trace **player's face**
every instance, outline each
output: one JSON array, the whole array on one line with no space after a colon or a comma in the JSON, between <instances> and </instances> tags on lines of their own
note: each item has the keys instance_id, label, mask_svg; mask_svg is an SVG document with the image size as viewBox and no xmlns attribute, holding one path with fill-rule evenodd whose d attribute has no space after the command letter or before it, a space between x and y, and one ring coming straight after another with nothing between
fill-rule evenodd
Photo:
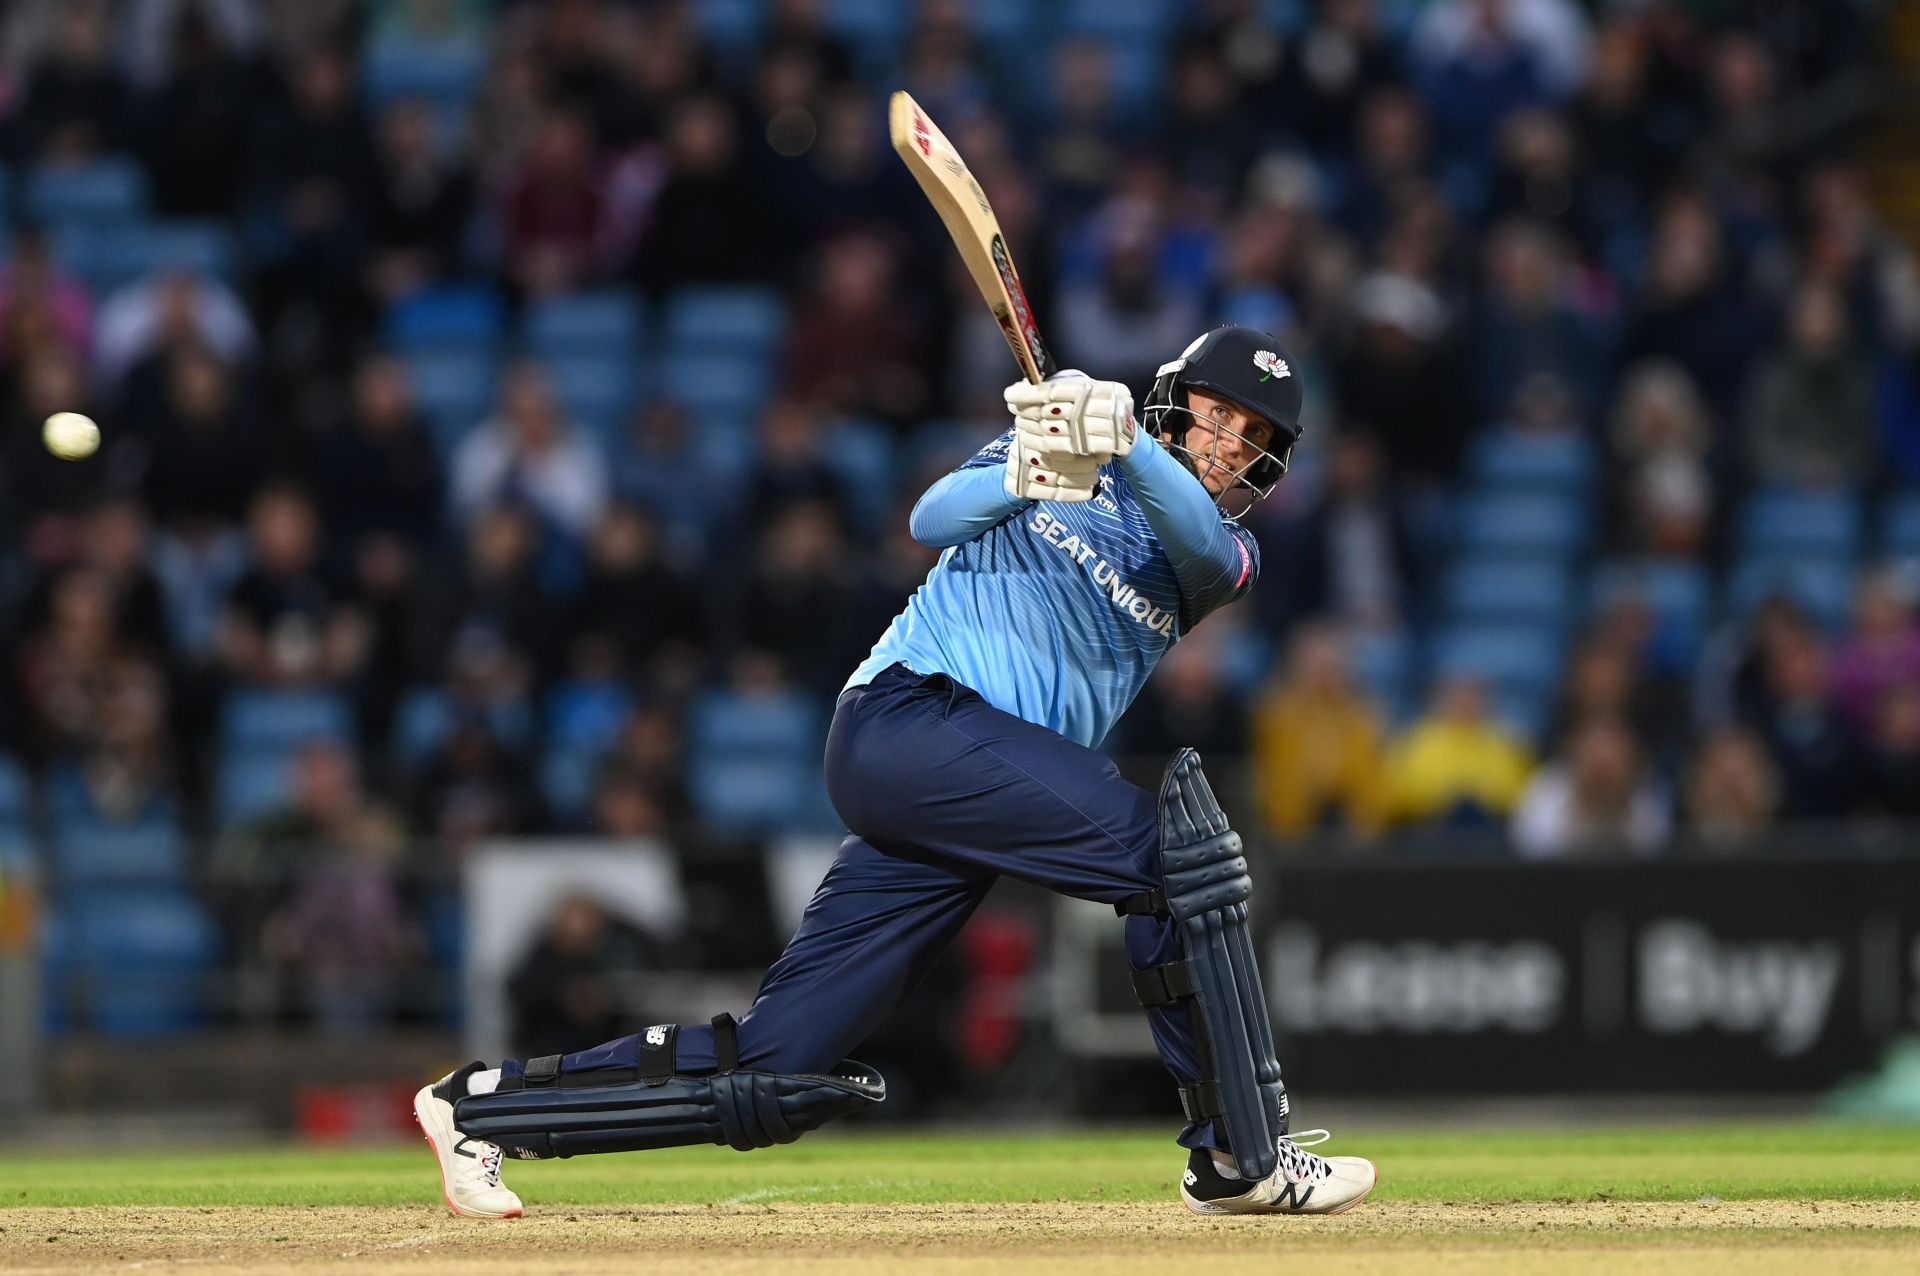
<instances>
[{"instance_id":1,"label":"player's face","mask_svg":"<svg viewBox=\"0 0 1920 1276\"><path fill-rule=\"evenodd\" d=\"M1263 418L1247 412L1230 401L1194 389L1188 391L1189 422L1184 443L1192 454L1200 480L1212 495L1218 497L1233 483L1235 475L1254 462L1273 437L1273 426Z\"/></svg>"}]
</instances>

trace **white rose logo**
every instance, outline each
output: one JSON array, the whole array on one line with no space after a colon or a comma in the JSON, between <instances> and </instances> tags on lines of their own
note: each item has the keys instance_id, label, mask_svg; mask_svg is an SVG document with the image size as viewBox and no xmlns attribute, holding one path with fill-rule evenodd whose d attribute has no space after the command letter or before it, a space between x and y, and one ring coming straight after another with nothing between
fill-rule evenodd
<instances>
[{"instance_id":1,"label":"white rose logo","mask_svg":"<svg viewBox=\"0 0 1920 1276\"><path fill-rule=\"evenodd\" d=\"M1253 357L1253 363L1266 374L1259 379L1263 383L1275 377L1286 377L1290 375L1290 367L1272 351L1257 351Z\"/></svg>"}]
</instances>

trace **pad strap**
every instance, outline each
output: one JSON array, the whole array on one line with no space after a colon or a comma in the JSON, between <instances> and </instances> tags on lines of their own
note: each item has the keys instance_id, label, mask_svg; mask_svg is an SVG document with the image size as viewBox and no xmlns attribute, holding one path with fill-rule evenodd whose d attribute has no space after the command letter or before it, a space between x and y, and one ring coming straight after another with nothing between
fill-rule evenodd
<instances>
[{"instance_id":1,"label":"pad strap","mask_svg":"<svg viewBox=\"0 0 1920 1276\"><path fill-rule=\"evenodd\" d=\"M736 1022L730 1014L724 1012L711 1019L711 1025L714 1036L714 1045L717 1073L727 1073L735 1071L739 1065L738 1031Z\"/></svg>"},{"instance_id":2,"label":"pad strap","mask_svg":"<svg viewBox=\"0 0 1920 1276\"><path fill-rule=\"evenodd\" d=\"M561 1054L551 1055L528 1059L524 1065L523 1084L524 1088L546 1088L555 1086L558 1082L561 1071Z\"/></svg>"},{"instance_id":3,"label":"pad strap","mask_svg":"<svg viewBox=\"0 0 1920 1276\"><path fill-rule=\"evenodd\" d=\"M1197 987L1193 973L1187 960L1180 960L1132 973L1132 983L1140 1005L1147 1008L1161 1007L1195 995Z\"/></svg>"},{"instance_id":4,"label":"pad strap","mask_svg":"<svg viewBox=\"0 0 1920 1276\"><path fill-rule=\"evenodd\" d=\"M1224 1110L1218 1083L1212 1080L1202 1080L1177 1087L1180 1100L1187 1121L1197 1124L1206 1122L1222 1115Z\"/></svg>"},{"instance_id":5,"label":"pad strap","mask_svg":"<svg viewBox=\"0 0 1920 1276\"><path fill-rule=\"evenodd\" d=\"M1115 904L1114 908L1117 915L1123 917L1139 915L1165 918L1169 916L1167 893L1163 888L1154 888L1146 892L1130 897Z\"/></svg>"}]
</instances>

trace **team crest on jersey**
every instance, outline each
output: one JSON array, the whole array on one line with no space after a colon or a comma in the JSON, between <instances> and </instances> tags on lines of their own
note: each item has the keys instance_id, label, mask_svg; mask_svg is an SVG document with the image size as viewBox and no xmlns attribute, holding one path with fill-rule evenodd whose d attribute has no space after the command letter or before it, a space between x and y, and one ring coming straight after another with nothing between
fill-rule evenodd
<instances>
[{"instance_id":1,"label":"team crest on jersey","mask_svg":"<svg viewBox=\"0 0 1920 1276\"><path fill-rule=\"evenodd\" d=\"M1263 383L1277 376L1283 378L1290 375L1290 366L1273 351L1257 351L1253 356L1253 363L1266 374L1259 379Z\"/></svg>"}]
</instances>

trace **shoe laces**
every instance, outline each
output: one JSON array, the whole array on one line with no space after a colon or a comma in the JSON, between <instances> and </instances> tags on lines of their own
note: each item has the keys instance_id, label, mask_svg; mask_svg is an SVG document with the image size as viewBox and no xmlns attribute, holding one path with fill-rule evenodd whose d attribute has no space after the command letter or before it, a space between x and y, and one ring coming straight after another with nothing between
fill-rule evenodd
<instances>
[{"instance_id":1,"label":"shoe laces","mask_svg":"<svg viewBox=\"0 0 1920 1276\"><path fill-rule=\"evenodd\" d=\"M498 1145L486 1144L478 1159L484 1183L488 1187L499 1187L503 1155L502 1150Z\"/></svg>"},{"instance_id":2,"label":"shoe laces","mask_svg":"<svg viewBox=\"0 0 1920 1276\"><path fill-rule=\"evenodd\" d=\"M1331 1172L1330 1163L1323 1157L1305 1149L1325 1143L1332 1137L1330 1131L1323 1129L1314 1129L1283 1136L1278 1140L1279 1168L1285 1171L1291 1180L1299 1182L1323 1179Z\"/></svg>"}]
</instances>

